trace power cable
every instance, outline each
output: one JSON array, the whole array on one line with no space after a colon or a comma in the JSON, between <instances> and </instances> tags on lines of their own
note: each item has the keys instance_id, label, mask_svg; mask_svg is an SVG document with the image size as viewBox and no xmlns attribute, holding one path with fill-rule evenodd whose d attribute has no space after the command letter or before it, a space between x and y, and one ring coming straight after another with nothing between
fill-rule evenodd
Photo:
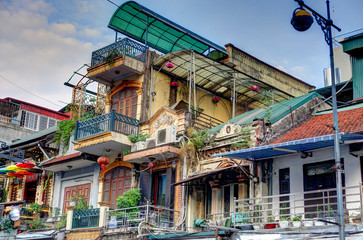
<instances>
[{"instance_id":1,"label":"power cable","mask_svg":"<svg viewBox=\"0 0 363 240\"><path fill-rule=\"evenodd\" d=\"M22 90L36 97L48 102L49 103L50 103L59 107L63 107L64 106L55 103L49 100L35 94L19 86L6 78L0 74L0 77L4 80Z\"/></svg>"}]
</instances>

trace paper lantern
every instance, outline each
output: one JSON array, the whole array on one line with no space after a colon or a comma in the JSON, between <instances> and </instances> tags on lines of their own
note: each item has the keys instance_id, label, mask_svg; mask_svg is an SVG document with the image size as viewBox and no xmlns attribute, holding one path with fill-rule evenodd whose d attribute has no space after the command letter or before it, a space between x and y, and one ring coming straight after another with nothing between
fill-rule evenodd
<instances>
[{"instance_id":1,"label":"paper lantern","mask_svg":"<svg viewBox=\"0 0 363 240\"><path fill-rule=\"evenodd\" d=\"M168 62L165 64L166 68L170 69L174 67L174 64L173 63L169 61L170 62Z\"/></svg>"},{"instance_id":2,"label":"paper lantern","mask_svg":"<svg viewBox=\"0 0 363 240\"><path fill-rule=\"evenodd\" d=\"M147 165L151 168L155 167L156 164L152 162L151 162Z\"/></svg>"},{"instance_id":3,"label":"paper lantern","mask_svg":"<svg viewBox=\"0 0 363 240\"><path fill-rule=\"evenodd\" d=\"M172 83L171 81L171 86L174 87L178 87L179 83L174 81Z\"/></svg>"},{"instance_id":4,"label":"paper lantern","mask_svg":"<svg viewBox=\"0 0 363 240\"><path fill-rule=\"evenodd\" d=\"M110 159L109 158L105 156L102 156L98 158L97 162L101 167L102 171L104 171L106 167L106 164L107 166L110 162Z\"/></svg>"}]
</instances>

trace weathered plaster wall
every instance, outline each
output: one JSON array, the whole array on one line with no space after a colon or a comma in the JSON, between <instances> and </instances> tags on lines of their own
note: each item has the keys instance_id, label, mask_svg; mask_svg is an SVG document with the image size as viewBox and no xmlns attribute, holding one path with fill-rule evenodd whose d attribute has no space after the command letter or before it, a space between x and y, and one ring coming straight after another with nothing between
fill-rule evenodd
<instances>
[{"instance_id":1,"label":"weathered plaster wall","mask_svg":"<svg viewBox=\"0 0 363 240\"><path fill-rule=\"evenodd\" d=\"M23 128L24 127L17 126L10 124L4 123L0 123L0 141L3 141L9 144L14 140L19 139L28 135L35 133L36 131L31 130Z\"/></svg>"},{"instance_id":2,"label":"weathered plaster wall","mask_svg":"<svg viewBox=\"0 0 363 240\"><path fill-rule=\"evenodd\" d=\"M230 55L228 60L236 65L238 70L250 75L271 85L296 97L305 94L314 89L314 87L308 85L303 83L296 78L285 73L271 66L236 48L232 45L227 45L227 51Z\"/></svg>"}]
</instances>

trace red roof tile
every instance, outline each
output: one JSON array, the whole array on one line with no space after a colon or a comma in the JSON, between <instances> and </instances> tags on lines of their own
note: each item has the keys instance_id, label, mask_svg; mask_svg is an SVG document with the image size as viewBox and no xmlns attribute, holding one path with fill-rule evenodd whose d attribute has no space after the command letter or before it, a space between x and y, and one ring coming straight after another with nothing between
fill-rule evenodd
<instances>
[{"instance_id":1,"label":"red roof tile","mask_svg":"<svg viewBox=\"0 0 363 240\"><path fill-rule=\"evenodd\" d=\"M74 158L79 157L81 154L81 152L77 152L75 153L59 157L51 160L47 162L45 162L42 164L41 165L43 166L55 163L60 162Z\"/></svg>"},{"instance_id":2,"label":"red roof tile","mask_svg":"<svg viewBox=\"0 0 363 240\"><path fill-rule=\"evenodd\" d=\"M329 114L319 115L289 132L282 137L277 140L272 144L291 141L308 138L316 137L326 135L334 134L333 125L333 114L331 113ZM346 133L359 133L363 132L363 107L360 108L338 112L338 118L339 132Z\"/></svg>"}]
</instances>

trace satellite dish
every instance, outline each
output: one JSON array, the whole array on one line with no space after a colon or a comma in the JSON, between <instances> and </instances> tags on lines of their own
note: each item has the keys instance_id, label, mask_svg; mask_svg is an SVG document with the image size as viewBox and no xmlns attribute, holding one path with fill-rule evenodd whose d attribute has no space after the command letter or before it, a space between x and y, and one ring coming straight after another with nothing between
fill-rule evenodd
<instances>
[{"instance_id":1,"label":"satellite dish","mask_svg":"<svg viewBox=\"0 0 363 240\"><path fill-rule=\"evenodd\" d=\"M20 219L20 207L16 206L15 205L11 211L10 210L9 217L12 221L16 221Z\"/></svg>"}]
</instances>

